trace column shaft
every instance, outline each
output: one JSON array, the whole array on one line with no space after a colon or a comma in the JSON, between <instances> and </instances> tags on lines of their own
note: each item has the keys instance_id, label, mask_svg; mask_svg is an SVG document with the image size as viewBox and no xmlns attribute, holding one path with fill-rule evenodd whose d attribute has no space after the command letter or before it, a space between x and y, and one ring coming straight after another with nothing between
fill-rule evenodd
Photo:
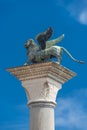
<instances>
[{"instance_id":1,"label":"column shaft","mask_svg":"<svg viewBox=\"0 0 87 130\"><path fill-rule=\"evenodd\" d=\"M49 102L50 103L45 102L47 103L43 102L45 103L42 102L38 102L40 103L33 103L29 105L30 109L30 130L54 130L54 107L55 105L54 104Z\"/></svg>"}]
</instances>

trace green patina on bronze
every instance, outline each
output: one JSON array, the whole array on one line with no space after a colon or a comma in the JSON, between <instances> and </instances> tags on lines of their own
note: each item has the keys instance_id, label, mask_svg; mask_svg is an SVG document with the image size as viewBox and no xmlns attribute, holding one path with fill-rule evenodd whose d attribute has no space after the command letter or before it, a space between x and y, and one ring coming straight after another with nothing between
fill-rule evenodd
<instances>
[{"instance_id":1,"label":"green patina on bronze","mask_svg":"<svg viewBox=\"0 0 87 130\"><path fill-rule=\"evenodd\" d=\"M69 57L76 62L81 63L85 63L82 61L80 61L76 59L63 47L61 47L54 44L56 44L62 41L64 37L64 34L63 34L59 37L55 39L51 40L48 40L51 36L53 32L52 28L51 27L49 28L45 31L37 35L36 38L39 44L38 46L33 39L31 39L27 40L25 44L25 48L27 49L27 55L28 59L26 63L23 65L30 65L32 63L38 63L51 61L54 56L57 60L57 62L59 65L62 59L62 53L63 51L66 52Z\"/></svg>"}]
</instances>

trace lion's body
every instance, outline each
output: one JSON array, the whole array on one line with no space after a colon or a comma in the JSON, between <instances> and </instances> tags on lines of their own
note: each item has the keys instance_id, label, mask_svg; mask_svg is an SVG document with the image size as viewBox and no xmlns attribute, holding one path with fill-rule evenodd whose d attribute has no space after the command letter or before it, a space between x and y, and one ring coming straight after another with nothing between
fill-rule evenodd
<instances>
[{"instance_id":1,"label":"lion's body","mask_svg":"<svg viewBox=\"0 0 87 130\"><path fill-rule=\"evenodd\" d=\"M58 41L59 43L61 39L62 41L63 36L60 36L60 37L54 40L48 41L46 43L46 49L42 50L41 51L39 47L33 40L29 40L32 42L30 44L28 40L26 43L27 48L26 46L27 52L28 60L26 64L30 64L31 62L35 63L44 62L50 61L52 57L53 57L57 58L59 63L60 63L61 59L62 52L62 48L58 46L52 46L55 45Z\"/></svg>"},{"instance_id":2,"label":"lion's body","mask_svg":"<svg viewBox=\"0 0 87 130\"><path fill-rule=\"evenodd\" d=\"M54 46L44 50L38 50L37 52L36 50L33 50L33 52L32 51L30 53L28 53L28 55L27 55L29 59L28 59L28 65L32 61L33 63L44 62L44 61L48 61L51 60L51 57L54 57L57 58L59 61L61 57L62 51L61 47L58 46L58 47L56 48L56 46ZM59 62L60 62L60 61Z\"/></svg>"}]
</instances>

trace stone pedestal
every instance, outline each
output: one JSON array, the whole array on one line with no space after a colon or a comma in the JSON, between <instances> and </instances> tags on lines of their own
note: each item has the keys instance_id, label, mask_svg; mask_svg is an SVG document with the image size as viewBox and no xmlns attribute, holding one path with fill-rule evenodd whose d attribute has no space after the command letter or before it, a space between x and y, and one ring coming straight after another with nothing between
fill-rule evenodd
<instances>
[{"instance_id":1,"label":"stone pedestal","mask_svg":"<svg viewBox=\"0 0 87 130\"><path fill-rule=\"evenodd\" d=\"M6 69L12 74L18 78L21 82L23 87L24 87L28 100L28 105L30 109L30 130L54 130L54 108L56 104L56 98L58 91L62 88L62 84L69 80L70 79L74 76L75 76L75 73L56 63L50 62L46 63L44 63L36 64L28 66L25 66L13 68Z\"/></svg>"}]
</instances>

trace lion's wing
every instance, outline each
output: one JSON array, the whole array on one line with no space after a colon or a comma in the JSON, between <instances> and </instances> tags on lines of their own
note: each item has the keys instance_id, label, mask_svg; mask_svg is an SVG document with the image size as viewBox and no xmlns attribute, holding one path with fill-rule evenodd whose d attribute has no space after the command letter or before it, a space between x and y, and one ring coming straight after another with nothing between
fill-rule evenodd
<instances>
[{"instance_id":1,"label":"lion's wing","mask_svg":"<svg viewBox=\"0 0 87 130\"><path fill-rule=\"evenodd\" d=\"M64 37L64 34L61 35L61 36L53 40L47 41L46 42L46 49L49 48L54 45L62 41Z\"/></svg>"},{"instance_id":2,"label":"lion's wing","mask_svg":"<svg viewBox=\"0 0 87 130\"><path fill-rule=\"evenodd\" d=\"M40 33L36 36L36 40L37 40L42 50L46 49L46 41L52 36L53 30L50 26L46 31Z\"/></svg>"}]
</instances>

